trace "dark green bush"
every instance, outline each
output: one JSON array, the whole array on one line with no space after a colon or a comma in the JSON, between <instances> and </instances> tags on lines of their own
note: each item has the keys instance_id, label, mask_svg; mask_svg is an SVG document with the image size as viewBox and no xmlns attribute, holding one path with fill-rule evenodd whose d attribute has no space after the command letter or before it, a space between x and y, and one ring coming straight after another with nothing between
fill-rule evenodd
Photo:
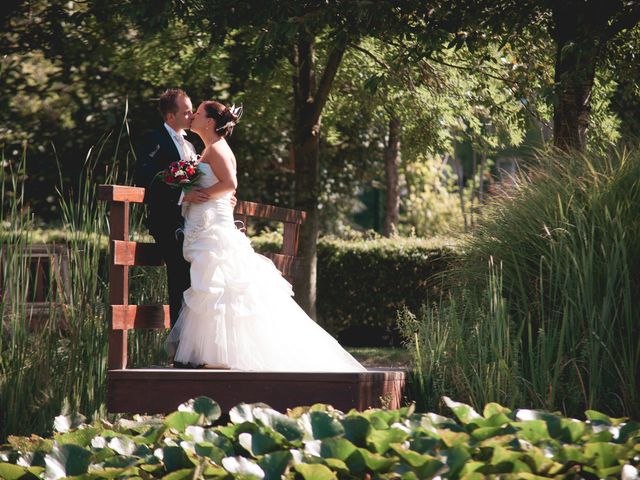
<instances>
[{"instance_id":1,"label":"dark green bush","mask_svg":"<svg viewBox=\"0 0 640 480\"><path fill-rule=\"evenodd\" d=\"M422 304L438 300L441 294L441 282L438 277L447 264L447 258L452 248L447 246L447 241L441 239L429 241L413 238L393 238L355 241L331 239L321 239L318 246L317 308L319 321L348 345L381 345L394 340L397 311L403 307L416 308Z\"/></svg>"},{"instance_id":2,"label":"dark green bush","mask_svg":"<svg viewBox=\"0 0 640 480\"><path fill-rule=\"evenodd\" d=\"M637 454L640 447L640 424L612 418L594 411L586 412L587 420L582 421L540 411L522 409L513 411L494 403L485 406L482 416L467 405L443 398L456 418L449 418L432 413L416 413L412 406L394 410L371 409L363 412L351 411L345 414L327 405L295 408L284 415L263 404L239 404L229 412L230 424L211 425L220 419L221 408L209 398L200 397L184 404L175 412L163 418L123 419L112 425L104 422L85 425L81 416L58 416L55 421L57 431L51 439L12 437L9 445L0 448L0 477L10 480L25 478L99 478L232 479L300 479L304 480L377 478L390 479L462 478L467 479L502 478L637 478Z\"/></svg>"}]
</instances>

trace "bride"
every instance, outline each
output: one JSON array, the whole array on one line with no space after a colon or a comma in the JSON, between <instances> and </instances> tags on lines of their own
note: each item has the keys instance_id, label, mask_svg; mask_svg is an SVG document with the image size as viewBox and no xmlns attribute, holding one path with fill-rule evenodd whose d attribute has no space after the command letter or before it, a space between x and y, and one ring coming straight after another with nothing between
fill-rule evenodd
<instances>
[{"instance_id":1,"label":"bride","mask_svg":"<svg viewBox=\"0 0 640 480\"><path fill-rule=\"evenodd\" d=\"M236 228L230 198L237 186L236 159L225 138L231 134L238 119L236 112L215 101L204 101L198 108L193 118L190 129L201 137L205 145L198 168L203 172L198 184L200 194L208 194L209 200L202 203L187 203L182 207L185 219L184 258L190 262L191 287L184 292L182 308L178 319L167 340L168 351L175 351L175 363L209 368L232 369L255 371L344 372L358 372L367 370L338 344L336 340L313 321L293 300L291 287L269 259L254 252L247 237Z\"/></svg>"}]
</instances>

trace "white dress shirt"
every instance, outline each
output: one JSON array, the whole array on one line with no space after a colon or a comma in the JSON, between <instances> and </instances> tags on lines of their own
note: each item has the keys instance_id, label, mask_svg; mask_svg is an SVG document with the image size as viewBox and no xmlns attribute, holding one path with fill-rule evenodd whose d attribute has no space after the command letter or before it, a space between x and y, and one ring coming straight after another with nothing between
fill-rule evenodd
<instances>
[{"instance_id":1,"label":"white dress shirt","mask_svg":"<svg viewBox=\"0 0 640 480\"><path fill-rule=\"evenodd\" d=\"M196 156L195 148L190 142L185 139L186 134L183 129L179 133L177 132L165 122L164 126L170 135L179 153L181 160L187 160L191 158ZM184 192L182 192L178 201L178 205L181 205L184 197Z\"/></svg>"}]
</instances>

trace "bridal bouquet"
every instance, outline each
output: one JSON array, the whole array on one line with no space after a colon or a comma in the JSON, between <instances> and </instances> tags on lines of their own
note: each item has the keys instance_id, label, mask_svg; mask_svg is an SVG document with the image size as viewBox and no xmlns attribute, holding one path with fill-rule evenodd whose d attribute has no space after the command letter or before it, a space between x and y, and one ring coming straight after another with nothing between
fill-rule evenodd
<instances>
[{"instance_id":1,"label":"bridal bouquet","mask_svg":"<svg viewBox=\"0 0 640 480\"><path fill-rule=\"evenodd\" d=\"M167 169L161 171L157 174L163 182L171 187L180 188L184 191L187 191L195 186L202 173L198 166L199 161L196 157L191 159L172 162Z\"/></svg>"}]
</instances>

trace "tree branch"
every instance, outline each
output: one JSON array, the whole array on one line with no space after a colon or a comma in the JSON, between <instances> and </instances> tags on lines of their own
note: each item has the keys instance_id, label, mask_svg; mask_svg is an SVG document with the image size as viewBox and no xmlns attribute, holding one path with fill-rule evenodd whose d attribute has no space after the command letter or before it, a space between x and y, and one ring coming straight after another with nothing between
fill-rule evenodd
<instances>
[{"instance_id":1,"label":"tree branch","mask_svg":"<svg viewBox=\"0 0 640 480\"><path fill-rule=\"evenodd\" d=\"M377 56L370 51L366 49L355 43L349 43L349 47L361 52L368 56L373 60L380 66L386 70L391 72L392 71L391 67Z\"/></svg>"},{"instance_id":2,"label":"tree branch","mask_svg":"<svg viewBox=\"0 0 640 480\"><path fill-rule=\"evenodd\" d=\"M331 87L338 70L347 46L347 43L342 43L333 47L331 51L323 72L314 98L312 114L311 119L312 117L314 123L317 122L328 98Z\"/></svg>"}]
</instances>

